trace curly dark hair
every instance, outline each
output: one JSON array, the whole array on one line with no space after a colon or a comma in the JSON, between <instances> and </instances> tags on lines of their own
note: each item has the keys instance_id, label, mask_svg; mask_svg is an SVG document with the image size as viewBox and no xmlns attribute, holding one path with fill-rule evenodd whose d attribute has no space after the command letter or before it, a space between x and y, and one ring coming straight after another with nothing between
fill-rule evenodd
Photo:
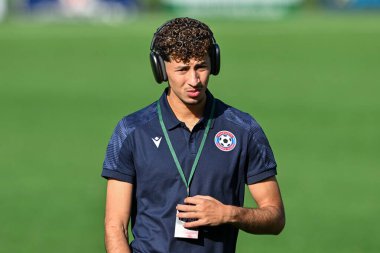
<instances>
[{"instance_id":1,"label":"curly dark hair","mask_svg":"<svg viewBox=\"0 0 380 253\"><path fill-rule=\"evenodd\" d=\"M165 61L171 61L171 59L178 61L182 61L187 64L192 58L199 60L203 59L205 55L209 53L209 49L213 42L212 40L213 36L212 32L207 25L197 20L186 17L182 18L176 18L169 21L156 33L153 47L154 51L160 55Z\"/></svg>"}]
</instances>

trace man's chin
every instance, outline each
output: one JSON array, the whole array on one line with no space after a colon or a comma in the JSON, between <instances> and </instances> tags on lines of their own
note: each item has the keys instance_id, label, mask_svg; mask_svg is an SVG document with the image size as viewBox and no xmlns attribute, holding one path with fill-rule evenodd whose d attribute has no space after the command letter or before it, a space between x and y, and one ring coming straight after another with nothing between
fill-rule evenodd
<instances>
[{"instance_id":1,"label":"man's chin","mask_svg":"<svg viewBox=\"0 0 380 253\"><path fill-rule=\"evenodd\" d=\"M185 102L183 103L189 106L192 106L197 105L201 103L201 101L197 100L187 100L182 102Z\"/></svg>"},{"instance_id":2,"label":"man's chin","mask_svg":"<svg viewBox=\"0 0 380 253\"><path fill-rule=\"evenodd\" d=\"M201 104L202 104L202 103L204 100L204 98L198 97L196 98L188 98L184 101L183 101L186 105L191 106L195 106Z\"/></svg>"}]
</instances>

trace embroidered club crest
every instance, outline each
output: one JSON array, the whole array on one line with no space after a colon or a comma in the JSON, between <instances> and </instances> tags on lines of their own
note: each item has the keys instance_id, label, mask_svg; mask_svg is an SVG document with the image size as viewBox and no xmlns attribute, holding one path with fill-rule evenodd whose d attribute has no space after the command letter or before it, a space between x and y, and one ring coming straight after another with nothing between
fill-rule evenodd
<instances>
[{"instance_id":1,"label":"embroidered club crest","mask_svg":"<svg viewBox=\"0 0 380 253\"><path fill-rule=\"evenodd\" d=\"M227 151L226 152L230 151L234 149L236 145L236 137L231 132L223 130L224 131L220 131L216 134L214 139L216 147L223 151Z\"/></svg>"}]
</instances>

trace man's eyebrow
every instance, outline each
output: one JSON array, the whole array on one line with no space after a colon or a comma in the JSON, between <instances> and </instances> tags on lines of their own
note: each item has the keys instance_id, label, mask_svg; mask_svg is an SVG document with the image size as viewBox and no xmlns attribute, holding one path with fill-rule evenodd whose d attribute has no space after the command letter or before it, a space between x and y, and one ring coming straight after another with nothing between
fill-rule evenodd
<instances>
[{"instance_id":1,"label":"man's eyebrow","mask_svg":"<svg viewBox=\"0 0 380 253\"><path fill-rule=\"evenodd\" d=\"M203 68L207 66L207 62L205 61L204 61L197 63L195 66L195 68Z\"/></svg>"},{"instance_id":2,"label":"man's eyebrow","mask_svg":"<svg viewBox=\"0 0 380 253\"><path fill-rule=\"evenodd\" d=\"M186 64L182 65L180 65L176 67L175 66L175 70L181 70L190 68L190 66ZM196 62L195 67L206 66L207 64L207 62L206 61L202 61L197 63Z\"/></svg>"},{"instance_id":3,"label":"man's eyebrow","mask_svg":"<svg viewBox=\"0 0 380 253\"><path fill-rule=\"evenodd\" d=\"M181 65L174 68L178 70L180 69L184 69L189 68L189 65Z\"/></svg>"}]
</instances>

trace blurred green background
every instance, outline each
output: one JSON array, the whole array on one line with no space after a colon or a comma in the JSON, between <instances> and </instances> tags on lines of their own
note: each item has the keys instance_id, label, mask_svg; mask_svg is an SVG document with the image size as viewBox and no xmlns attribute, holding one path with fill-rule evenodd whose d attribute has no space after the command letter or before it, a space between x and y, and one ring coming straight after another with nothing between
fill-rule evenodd
<instances>
[{"instance_id":1,"label":"blurred green background","mask_svg":"<svg viewBox=\"0 0 380 253\"><path fill-rule=\"evenodd\" d=\"M278 177L286 208L287 226L280 236L255 236L240 231L237 252L378 252L380 248L379 233L380 221L379 182L380 98L379 76L380 58L380 15L376 12L320 12L302 11L276 21L220 19L201 19L211 26L222 51L222 68L219 76L211 78L210 89L216 97L252 115L260 122L269 138L278 162ZM55 22L51 23L8 21L0 25L0 187L0 252L104 252L103 233L104 202L106 181L100 177L106 146L115 125L120 118L150 103L159 97L164 87L155 84L150 68L148 56L151 37L156 28L173 16L167 15L142 15L135 19L117 24ZM247 194L246 206L254 206Z\"/></svg>"}]
</instances>

